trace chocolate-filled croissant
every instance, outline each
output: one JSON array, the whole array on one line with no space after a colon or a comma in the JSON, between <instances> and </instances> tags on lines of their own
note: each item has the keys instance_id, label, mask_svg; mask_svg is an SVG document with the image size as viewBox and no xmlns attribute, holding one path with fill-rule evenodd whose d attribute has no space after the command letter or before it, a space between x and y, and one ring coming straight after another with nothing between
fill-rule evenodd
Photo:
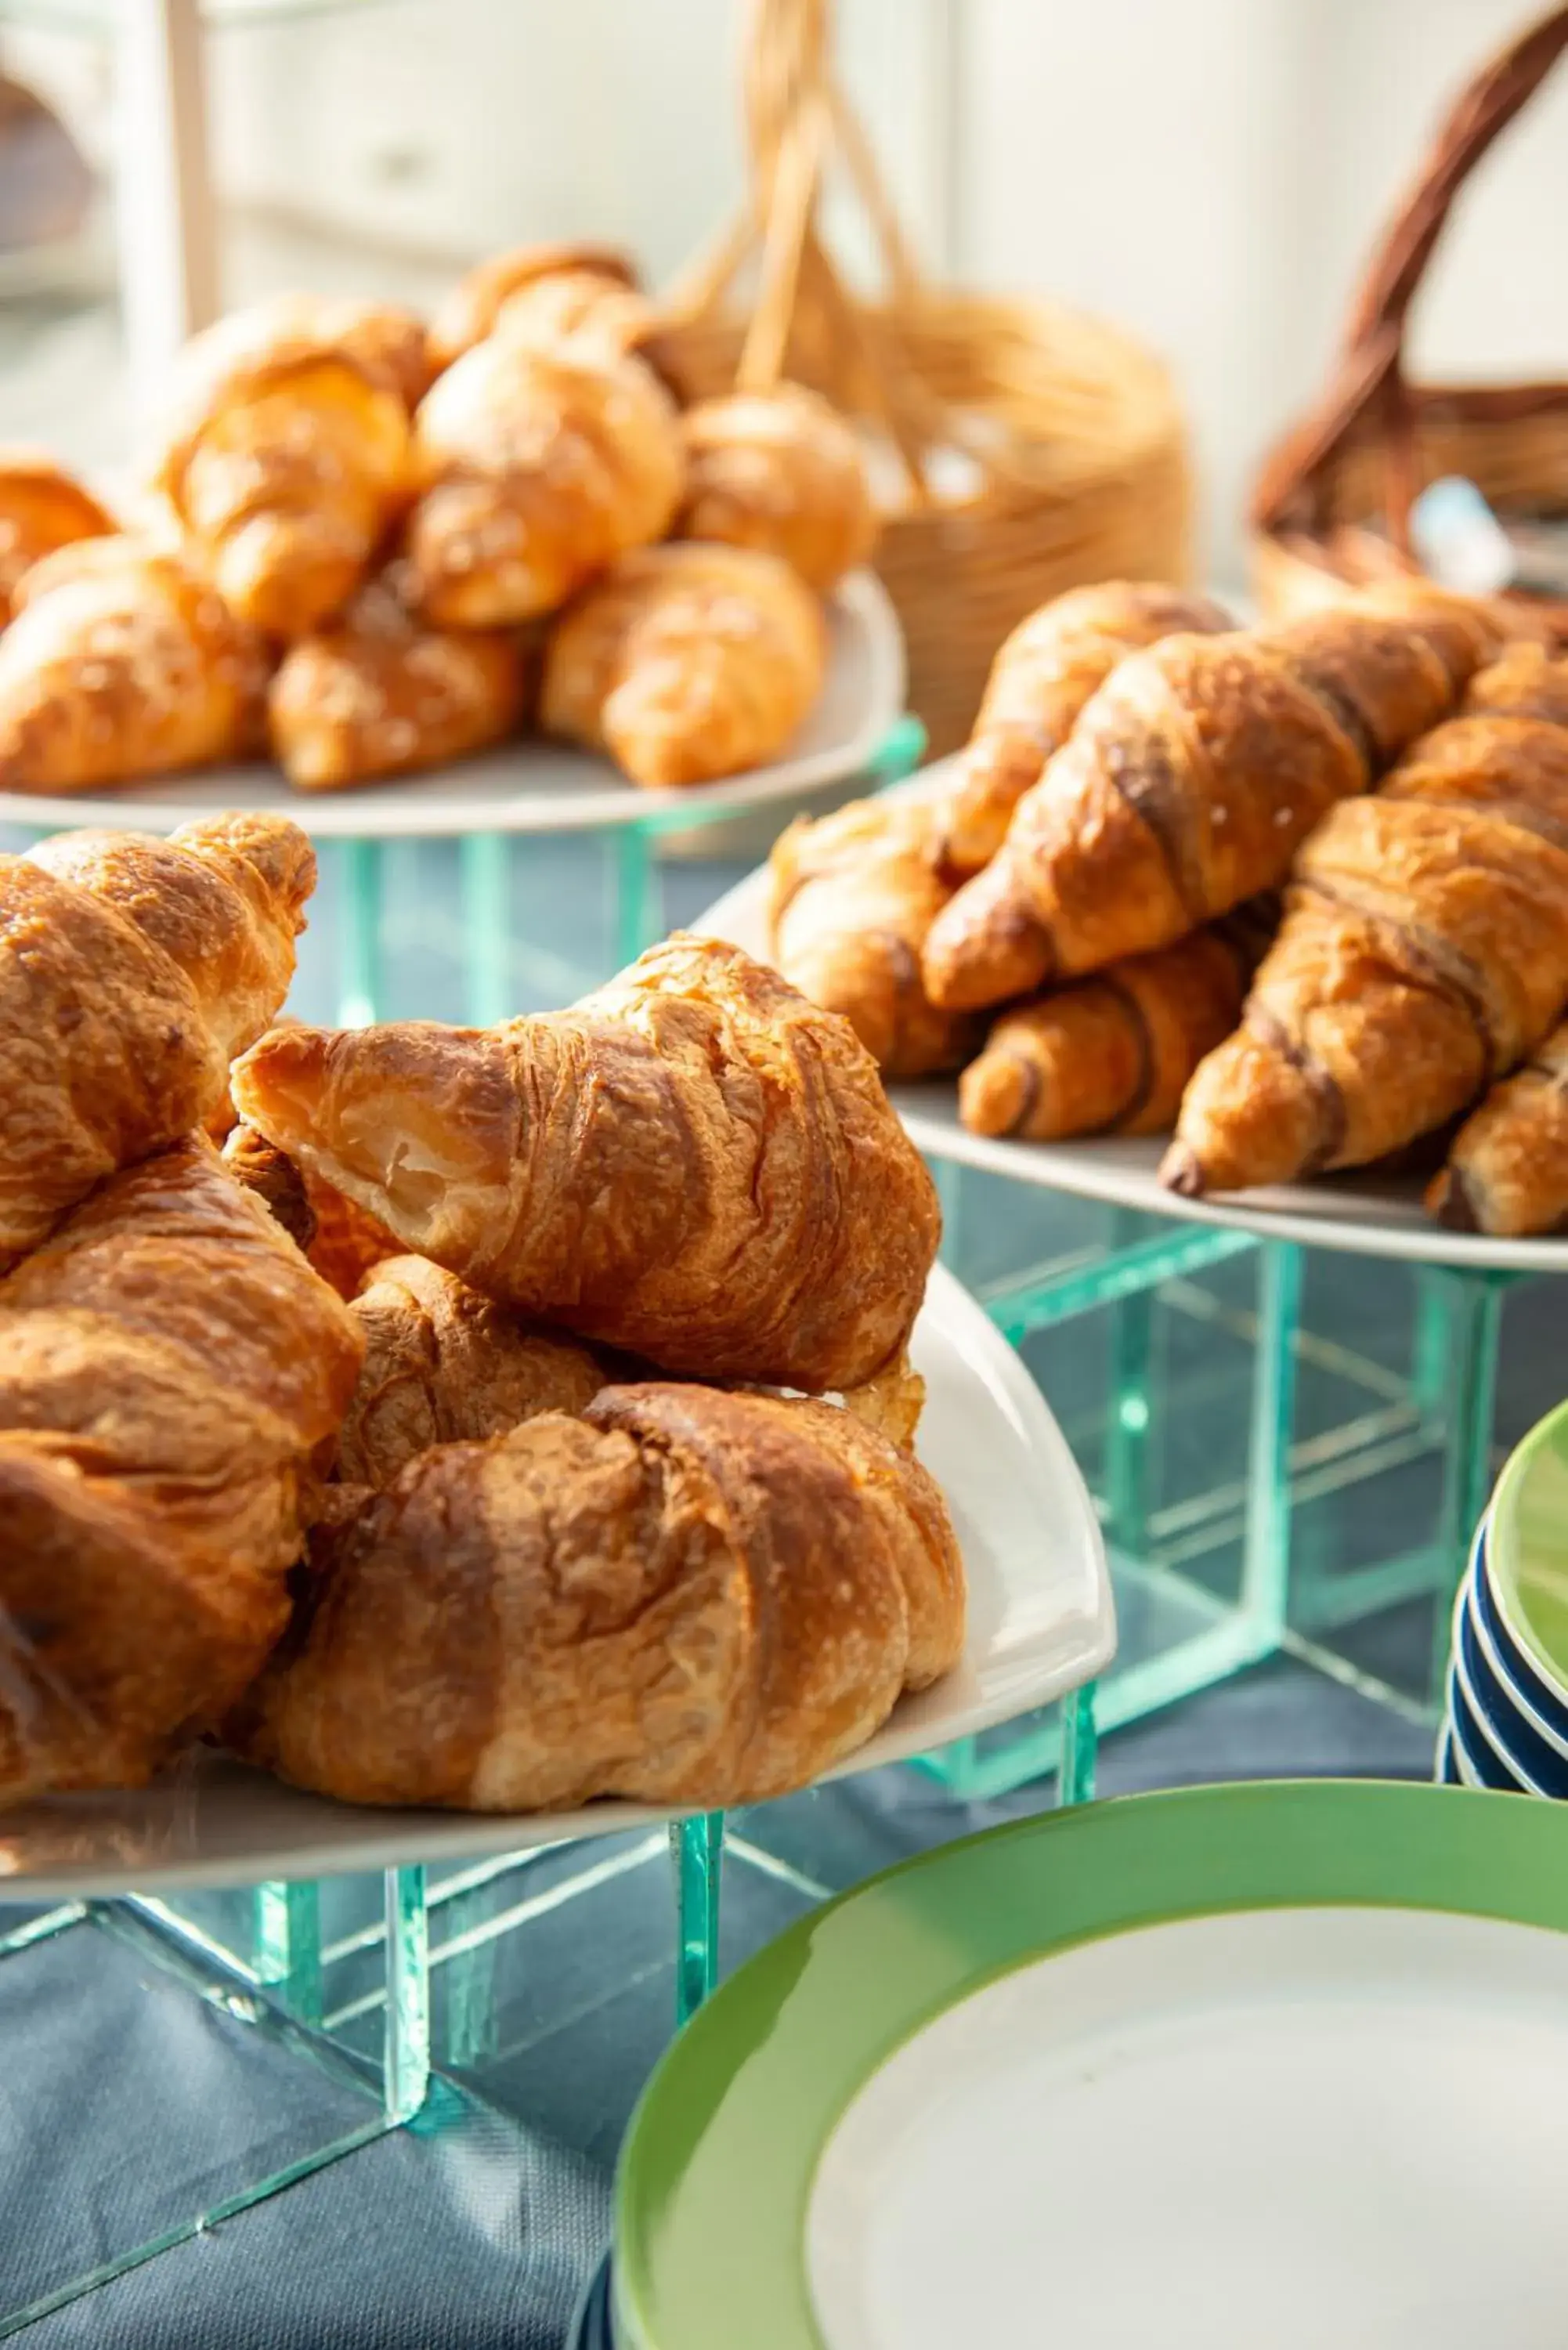
<instances>
[{"instance_id":1,"label":"chocolate-filled croissant","mask_svg":"<svg viewBox=\"0 0 1568 2350\"><path fill-rule=\"evenodd\" d=\"M1428 1211L1450 1227L1515 1238L1568 1230L1568 1022L1560 1024L1515 1074L1495 1085L1454 1138L1447 1164L1427 1190Z\"/></svg>"},{"instance_id":2,"label":"chocolate-filled croissant","mask_svg":"<svg viewBox=\"0 0 1568 2350\"><path fill-rule=\"evenodd\" d=\"M243 1117L424 1254L497 1299L672 1370L821 1391L856 1387L892 1364L907 1346L936 1251L940 1220L930 1178L886 1099L875 1066L846 1023L821 1011L735 947L675 935L576 1007L472 1031L417 1023L337 1033L279 1026L234 1066L231 1087Z\"/></svg>"},{"instance_id":3,"label":"chocolate-filled croissant","mask_svg":"<svg viewBox=\"0 0 1568 2350\"><path fill-rule=\"evenodd\" d=\"M580 1419L552 1412L489 1444L441 1444L422 1453L344 1526L323 1540L299 1622L230 1726L236 1745L296 1784L358 1803L498 1811L567 1808L604 1794L708 1809L766 1798L803 1784L865 1743L906 1690L926 1687L958 1661L964 1632L963 1569L940 1492L920 1465L834 1406L652 1384L605 1389Z\"/></svg>"}]
</instances>

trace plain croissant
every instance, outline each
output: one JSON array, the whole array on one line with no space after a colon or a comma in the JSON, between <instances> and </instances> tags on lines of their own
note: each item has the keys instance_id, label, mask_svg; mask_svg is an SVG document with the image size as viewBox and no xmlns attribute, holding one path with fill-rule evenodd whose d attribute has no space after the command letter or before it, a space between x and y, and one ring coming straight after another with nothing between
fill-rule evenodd
<instances>
[{"instance_id":1,"label":"plain croissant","mask_svg":"<svg viewBox=\"0 0 1568 2350\"><path fill-rule=\"evenodd\" d=\"M509 636L441 629L407 612L380 583L364 592L339 623L292 645L273 679L268 698L268 723L274 754L293 785L309 790L338 789L379 776L413 772L438 765L501 741L516 727L524 702L524 662L518 642Z\"/></svg>"},{"instance_id":2,"label":"plain croissant","mask_svg":"<svg viewBox=\"0 0 1568 2350\"><path fill-rule=\"evenodd\" d=\"M501 1436L544 1411L580 1412L607 1382L607 1367L587 1347L536 1326L467 1286L457 1276L421 1257L402 1255L379 1263L349 1308L366 1340L366 1359L338 1440L338 1472L346 1482L385 1488L410 1461L434 1444Z\"/></svg>"},{"instance_id":3,"label":"plain croissant","mask_svg":"<svg viewBox=\"0 0 1568 2350\"><path fill-rule=\"evenodd\" d=\"M1231 616L1210 600L1160 583L1113 581L1067 591L1027 616L1006 639L993 660L969 744L960 755L946 801L940 855L950 875L956 880L980 872L1000 850L1015 806L1064 743L1090 698L1126 654L1177 633L1215 634L1234 628Z\"/></svg>"},{"instance_id":4,"label":"plain croissant","mask_svg":"<svg viewBox=\"0 0 1568 2350\"><path fill-rule=\"evenodd\" d=\"M960 1118L974 1133L1047 1141L1094 1133L1140 1135L1169 1132L1193 1070L1236 1026L1249 978L1267 941L1267 916L1260 908L1251 922L1233 916L1168 948L1118 962L1098 973L1002 1012L960 1082Z\"/></svg>"},{"instance_id":5,"label":"plain croissant","mask_svg":"<svg viewBox=\"0 0 1568 2350\"><path fill-rule=\"evenodd\" d=\"M675 935L578 1006L479 1031L412 1024L338 1033L280 1026L235 1066L232 1091L244 1118L384 1222L403 1243L499 1300L673 1370L823 1391L859 1386L898 1357L911 1331L940 1238L933 1183L888 1103L874 1065L846 1023L818 1010L736 948Z\"/></svg>"},{"instance_id":6,"label":"plain croissant","mask_svg":"<svg viewBox=\"0 0 1568 2350\"><path fill-rule=\"evenodd\" d=\"M99 503L46 453L25 448L0 448L0 627L10 619L15 588L27 567L62 546L114 534L117 525Z\"/></svg>"},{"instance_id":7,"label":"plain croissant","mask_svg":"<svg viewBox=\"0 0 1568 2350\"><path fill-rule=\"evenodd\" d=\"M200 1138L109 1180L0 1285L0 1801L57 1788L138 1786L177 1745L223 1715L261 1664L289 1615L286 1576L301 1551L319 1470L353 1388L363 1342L350 1316L261 1206L233 1180Z\"/></svg>"},{"instance_id":8,"label":"plain croissant","mask_svg":"<svg viewBox=\"0 0 1568 2350\"><path fill-rule=\"evenodd\" d=\"M1568 1023L1560 1024L1515 1074L1497 1083L1458 1132L1445 1167L1428 1188L1427 1208L1444 1223L1458 1229L1517 1237L1568 1231Z\"/></svg>"},{"instance_id":9,"label":"plain croissant","mask_svg":"<svg viewBox=\"0 0 1568 2350\"><path fill-rule=\"evenodd\" d=\"M845 419L819 395L787 383L772 391L737 393L693 405L680 420L687 460L687 489L676 528L682 537L756 548L781 557L815 589L825 594L847 572L870 557L878 535L878 522L859 442Z\"/></svg>"},{"instance_id":10,"label":"plain croissant","mask_svg":"<svg viewBox=\"0 0 1568 2350\"><path fill-rule=\"evenodd\" d=\"M810 711L821 689L826 663L826 637L821 612L814 597L782 559L749 549L692 543L649 548L626 557L584 594L556 627L546 646L539 713L545 730L610 753L630 780L651 788L699 784L760 765L783 749Z\"/></svg>"},{"instance_id":11,"label":"plain croissant","mask_svg":"<svg viewBox=\"0 0 1568 2350\"><path fill-rule=\"evenodd\" d=\"M430 330L430 343L438 367L443 369L495 331L508 306L566 279L586 307L588 287L607 300L615 296L639 297L637 273L628 258L615 248L583 244L543 243L507 250L479 264L463 276L438 308Z\"/></svg>"},{"instance_id":12,"label":"plain croissant","mask_svg":"<svg viewBox=\"0 0 1568 2350\"><path fill-rule=\"evenodd\" d=\"M272 637L301 636L341 611L360 585L408 492L410 452L407 361L397 346L369 331L347 305L306 304L294 298L233 315L194 338L181 357L169 432L154 479L182 523L196 559L233 611Z\"/></svg>"},{"instance_id":13,"label":"plain croissant","mask_svg":"<svg viewBox=\"0 0 1568 2350\"><path fill-rule=\"evenodd\" d=\"M263 641L178 557L151 551L127 537L88 539L61 547L26 571L15 592L16 614L0 639L0 783L14 790L61 795L248 755L259 746L268 661Z\"/></svg>"},{"instance_id":14,"label":"plain croissant","mask_svg":"<svg viewBox=\"0 0 1568 2350\"><path fill-rule=\"evenodd\" d=\"M307 837L286 819L258 816L202 819L163 841L135 835L90 832L56 835L24 857L0 857L0 1271L39 1239L103 1177L165 1147L206 1121L223 1104L231 1057L254 1040L276 1014L293 974L295 943L317 870Z\"/></svg>"},{"instance_id":15,"label":"plain croissant","mask_svg":"<svg viewBox=\"0 0 1568 2350\"><path fill-rule=\"evenodd\" d=\"M887 1076L908 1079L960 1065L979 1037L975 1015L943 1012L929 1003L921 980L920 953L930 923L952 893L940 864L944 807L931 801L880 798L852 803L817 820L799 818L778 838L769 859L768 953L783 975L814 1002L847 1018Z\"/></svg>"},{"instance_id":16,"label":"plain croissant","mask_svg":"<svg viewBox=\"0 0 1568 2350\"><path fill-rule=\"evenodd\" d=\"M608 361L580 347L545 348L518 336L493 335L471 348L434 384L416 414L414 455L419 497L407 524L405 547L412 598L430 620L447 627L485 629L512 626L553 611L619 555L661 537L674 515L681 487L682 460L676 411L655 376L635 358Z\"/></svg>"},{"instance_id":17,"label":"plain croissant","mask_svg":"<svg viewBox=\"0 0 1568 2350\"><path fill-rule=\"evenodd\" d=\"M1366 790L1410 741L1449 712L1472 672L1496 647L1495 623L1480 605L1403 580L1369 590L1347 604L1257 632L1171 638L1121 662L1092 699L1067 741L1017 806L1004 844L986 870L966 885L933 923L923 955L926 988L934 1002L953 1008L981 1006L1168 943L1283 880L1298 846L1334 803Z\"/></svg>"},{"instance_id":18,"label":"plain croissant","mask_svg":"<svg viewBox=\"0 0 1568 2350\"><path fill-rule=\"evenodd\" d=\"M605 1794L707 1809L763 1799L801 1785L857 1750L883 1722L904 1690L924 1688L956 1663L963 1643L963 1571L940 1492L919 1464L834 1406L653 1384L605 1389L581 1419L551 1413L492 1443L436 1446L322 1544L299 1622L244 1704L232 1731L240 1749L298 1785L358 1803L502 1811L567 1808Z\"/></svg>"},{"instance_id":19,"label":"plain croissant","mask_svg":"<svg viewBox=\"0 0 1568 2350\"><path fill-rule=\"evenodd\" d=\"M1237 1189L1381 1159L1443 1125L1541 1044L1568 997L1568 662L1525 645L1477 677L1463 713L1415 744L1379 794L1337 806L1300 852L1282 930L1257 972L1239 1031L1202 1063L1189 1088L1164 1180L1184 1192Z\"/></svg>"}]
</instances>

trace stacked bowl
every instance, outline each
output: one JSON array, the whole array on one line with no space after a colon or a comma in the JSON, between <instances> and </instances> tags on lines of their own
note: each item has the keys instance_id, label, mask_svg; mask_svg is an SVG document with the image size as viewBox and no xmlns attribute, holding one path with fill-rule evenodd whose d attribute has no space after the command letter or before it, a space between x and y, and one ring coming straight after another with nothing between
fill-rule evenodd
<instances>
[{"instance_id":1,"label":"stacked bowl","mask_svg":"<svg viewBox=\"0 0 1568 2350\"><path fill-rule=\"evenodd\" d=\"M1437 1772L1441 1781L1475 1787L1568 1799L1568 1404L1541 1423L1511 1457L1475 1541L1456 1603L1445 1721L1438 1743Z\"/></svg>"}]
</instances>

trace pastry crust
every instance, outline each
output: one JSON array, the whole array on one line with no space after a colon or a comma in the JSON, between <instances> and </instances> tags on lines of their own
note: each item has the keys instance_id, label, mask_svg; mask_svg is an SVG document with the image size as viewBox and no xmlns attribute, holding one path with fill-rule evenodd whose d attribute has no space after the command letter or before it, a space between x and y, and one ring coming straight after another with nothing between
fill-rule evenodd
<instances>
[{"instance_id":1,"label":"pastry crust","mask_svg":"<svg viewBox=\"0 0 1568 2350\"><path fill-rule=\"evenodd\" d=\"M1414 744L1379 795L1337 806L1300 852L1282 931L1254 979L1240 1030L1199 1066L1187 1094L1165 1179L1181 1191L1232 1190L1381 1159L1459 1115L1484 1087L1535 1050L1568 1001L1568 731L1555 719L1568 693L1568 662L1519 650L1477 681L1463 713Z\"/></svg>"},{"instance_id":2,"label":"pastry crust","mask_svg":"<svg viewBox=\"0 0 1568 2350\"><path fill-rule=\"evenodd\" d=\"M979 1038L979 1024L972 1015L942 1012L929 1002L921 980L920 953L931 922L953 893L940 864L945 809L926 801L874 799L851 804L816 821L798 818L776 842L769 860L769 952L781 973L811 1000L846 1017L888 1077L907 1079L961 1066Z\"/></svg>"},{"instance_id":3,"label":"pastry crust","mask_svg":"<svg viewBox=\"0 0 1568 2350\"><path fill-rule=\"evenodd\" d=\"M814 589L826 594L846 573L869 559L880 531L859 442L850 425L827 401L802 387L787 383L770 392L737 393L693 405L681 419L688 472L685 495L676 526L681 537L755 548L783 558Z\"/></svg>"},{"instance_id":4,"label":"pastry crust","mask_svg":"<svg viewBox=\"0 0 1568 2350\"><path fill-rule=\"evenodd\" d=\"M1560 1024L1515 1074L1496 1085L1458 1132L1446 1166L1428 1186L1426 1203L1432 1215L1453 1228L1516 1238L1568 1230L1568 1023Z\"/></svg>"},{"instance_id":5,"label":"pastry crust","mask_svg":"<svg viewBox=\"0 0 1568 2350\"><path fill-rule=\"evenodd\" d=\"M438 629L407 612L385 586L364 591L342 623L292 646L273 680L267 704L272 750L293 785L304 790L329 790L440 765L505 739L520 720L524 702L524 656L514 637Z\"/></svg>"},{"instance_id":6,"label":"pastry crust","mask_svg":"<svg viewBox=\"0 0 1568 2350\"><path fill-rule=\"evenodd\" d=\"M455 1275L419 1256L400 1255L377 1265L350 1308L366 1341L366 1360L338 1440L338 1472L346 1482L383 1490L412 1460L434 1444L499 1437L546 1410L580 1413L607 1382L607 1370L590 1348L540 1327L469 1287Z\"/></svg>"},{"instance_id":7,"label":"pastry crust","mask_svg":"<svg viewBox=\"0 0 1568 2350\"><path fill-rule=\"evenodd\" d=\"M1417 736L1450 712L1472 672L1497 648L1493 619L1482 607L1412 581L1372 588L1343 606L1259 631L1215 637L1175 636L1119 663L1084 710L1068 740L1017 806L1002 849L934 921L923 956L927 993L948 1008L980 1007L1174 941L1250 897L1280 886L1302 841L1334 804L1366 789Z\"/></svg>"},{"instance_id":8,"label":"pastry crust","mask_svg":"<svg viewBox=\"0 0 1568 2350\"><path fill-rule=\"evenodd\" d=\"M0 447L0 627L10 620L16 584L30 567L62 546L115 534L117 525L105 508L45 452L24 447Z\"/></svg>"},{"instance_id":9,"label":"pastry crust","mask_svg":"<svg viewBox=\"0 0 1568 2350\"><path fill-rule=\"evenodd\" d=\"M575 286L597 287L607 296L639 294L637 271L627 256L614 248L586 244L542 243L510 249L488 259L466 273L438 309L429 334L436 366L443 369L495 330L504 308L517 297L555 279L568 278Z\"/></svg>"},{"instance_id":10,"label":"pastry crust","mask_svg":"<svg viewBox=\"0 0 1568 2350\"><path fill-rule=\"evenodd\" d=\"M940 1222L931 1180L887 1101L876 1068L846 1023L818 1010L735 947L675 935L579 1006L478 1031L411 1024L347 1032L277 1027L234 1066L231 1087L243 1117L427 1255L494 1298L673 1370L822 1391L852 1388L884 1368L907 1345L936 1251Z\"/></svg>"},{"instance_id":11,"label":"pastry crust","mask_svg":"<svg viewBox=\"0 0 1568 2350\"><path fill-rule=\"evenodd\" d=\"M619 555L661 537L673 517L681 487L682 463L676 411L652 373L637 359L604 360L579 348L542 348L519 336L493 336L473 346L436 381L415 418L415 470L420 496L408 522L405 545L411 597L431 621L452 628L491 629L514 625L553 611Z\"/></svg>"},{"instance_id":12,"label":"pastry crust","mask_svg":"<svg viewBox=\"0 0 1568 2350\"><path fill-rule=\"evenodd\" d=\"M761 765L782 751L807 716L822 688L827 656L826 629L816 600L782 559L748 549L691 543L653 547L623 558L561 619L545 646L540 719L545 730L608 753L632 781L653 789L692 785Z\"/></svg>"},{"instance_id":13,"label":"pastry crust","mask_svg":"<svg viewBox=\"0 0 1568 2350\"><path fill-rule=\"evenodd\" d=\"M409 361L400 346L350 306L289 298L232 316L196 338L182 356L170 424L154 482L178 515L196 562L234 612L270 636L286 639L306 634L341 612L363 581L410 489Z\"/></svg>"},{"instance_id":14,"label":"pastry crust","mask_svg":"<svg viewBox=\"0 0 1568 2350\"><path fill-rule=\"evenodd\" d=\"M265 645L181 559L120 538L98 538L68 545L31 567L16 589L15 616L0 639L0 782L12 790L63 795L247 756L259 747L268 659Z\"/></svg>"},{"instance_id":15,"label":"pastry crust","mask_svg":"<svg viewBox=\"0 0 1568 2350\"><path fill-rule=\"evenodd\" d=\"M0 857L0 1271L35 1243L102 1178L172 1143L221 1108L231 1056L254 1041L275 1015L293 974L295 942L317 869L308 839L287 821L265 816L202 819L162 841L140 836L88 832L54 836L23 858Z\"/></svg>"},{"instance_id":16,"label":"pastry crust","mask_svg":"<svg viewBox=\"0 0 1568 2350\"><path fill-rule=\"evenodd\" d=\"M1002 847L1014 808L1065 740L1092 696L1127 653L1175 634L1217 634L1234 629L1232 617L1211 600L1161 583L1113 581L1067 591L1021 620L994 658L970 742L960 759L955 783L946 795L941 858L955 882L981 871Z\"/></svg>"},{"instance_id":17,"label":"pastry crust","mask_svg":"<svg viewBox=\"0 0 1568 2350\"><path fill-rule=\"evenodd\" d=\"M320 1571L295 1634L256 1687L234 1729L237 1743L295 1783L357 1802L502 1811L568 1808L600 1795L707 1808L760 1800L801 1785L859 1747L882 1723L903 1690L924 1687L957 1662L963 1638L962 1568L941 1495L919 1465L835 1407L653 1384L604 1390L581 1420L550 1413L488 1445L445 1445L423 1453L321 1548Z\"/></svg>"},{"instance_id":18,"label":"pastry crust","mask_svg":"<svg viewBox=\"0 0 1568 2350\"><path fill-rule=\"evenodd\" d=\"M176 1746L224 1713L260 1665L287 1618L286 1572L299 1554L323 1450L330 1446L358 1372L362 1341L351 1319L260 1204L235 1183L202 1138L109 1180L0 1285L0 1623L5 1630L6 1673L0 1680L0 1802L56 1789L139 1785Z\"/></svg>"}]
</instances>

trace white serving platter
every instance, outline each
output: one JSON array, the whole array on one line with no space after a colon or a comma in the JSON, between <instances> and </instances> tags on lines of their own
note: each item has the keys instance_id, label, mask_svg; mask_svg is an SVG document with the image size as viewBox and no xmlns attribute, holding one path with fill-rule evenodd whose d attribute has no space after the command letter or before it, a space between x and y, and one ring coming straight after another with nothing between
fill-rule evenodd
<instances>
[{"instance_id":1,"label":"white serving platter","mask_svg":"<svg viewBox=\"0 0 1568 2350\"><path fill-rule=\"evenodd\" d=\"M223 767L94 794L47 795L0 791L0 821L53 831L77 825L106 825L162 832L205 814L238 807L287 814L317 840L444 837L477 833L546 833L624 826L639 822L698 823L802 795L865 771L903 712L906 675L901 632L889 598L874 573L860 570L842 582L828 603L830 657L824 690L805 724L779 760L748 774L687 789L649 791L628 783L608 759L544 741L524 741L412 777L326 793L296 791L270 762Z\"/></svg>"},{"instance_id":2,"label":"white serving platter","mask_svg":"<svg viewBox=\"0 0 1568 2350\"><path fill-rule=\"evenodd\" d=\"M1167 1145L1162 1138L1094 1138L1048 1144L971 1135L959 1121L957 1080L948 1078L888 1088L906 1129L924 1153L1014 1180L1147 1213L1247 1231L1265 1238L1431 1265L1514 1273L1568 1272L1568 1238L1511 1240L1452 1231L1430 1220L1422 1207L1420 1181L1411 1176L1378 1180L1359 1172L1191 1201L1161 1185L1157 1172ZM766 872L760 868L725 895L691 928L732 941L767 961ZM940 767L931 767L888 796L919 795L930 790Z\"/></svg>"},{"instance_id":3,"label":"white serving platter","mask_svg":"<svg viewBox=\"0 0 1568 2350\"><path fill-rule=\"evenodd\" d=\"M841 1777L918 1755L1034 1709L1096 1677L1115 1651L1115 1619L1103 1544L1092 1503L1059 1428L1034 1383L976 1302L940 1267L934 1272L911 1349L929 1392L916 1450L947 1492L971 1588L967 1646L960 1666L937 1687L903 1700L877 1737L828 1776ZM666 1810L610 1801L561 1814L483 1815L356 1808L292 1791L260 1773L212 1755L194 1758L156 1788L134 1794L53 1798L0 1816L0 1900L21 1901L296 1878L494 1854L657 1825L673 1815Z\"/></svg>"}]
</instances>

